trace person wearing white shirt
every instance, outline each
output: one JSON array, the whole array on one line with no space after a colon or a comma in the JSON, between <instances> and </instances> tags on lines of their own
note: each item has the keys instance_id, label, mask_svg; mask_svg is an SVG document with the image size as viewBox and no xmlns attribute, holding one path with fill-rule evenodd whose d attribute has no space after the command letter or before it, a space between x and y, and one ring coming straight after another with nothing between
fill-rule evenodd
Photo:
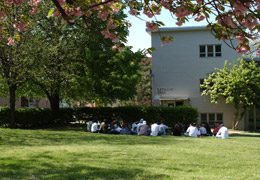
<instances>
[{"instance_id":1,"label":"person wearing white shirt","mask_svg":"<svg viewBox=\"0 0 260 180\"><path fill-rule=\"evenodd\" d=\"M222 124L221 123L219 131L217 132L216 137L219 138L225 139L229 137L229 133L227 128Z\"/></svg>"},{"instance_id":2,"label":"person wearing white shirt","mask_svg":"<svg viewBox=\"0 0 260 180\"><path fill-rule=\"evenodd\" d=\"M151 136L158 136L159 135L159 131L160 127L158 124L159 123L155 123L151 125Z\"/></svg>"},{"instance_id":3,"label":"person wearing white shirt","mask_svg":"<svg viewBox=\"0 0 260 180\"><path fill-rule=\"evenodd\" d=\"M97 133L99 131L98 124L96 121L91 125L91 132L93 133Z\"/></svg>"},{"instance_id":4,"label":"person wearing white shirt","mask_svg":"<svg viewBox=\"0 0 260 180\"><path fill-rule=\"evenodd\" d=\"M200 132L196 126L196 124L194 123L190 125L185 134L186 135L192 137L197 137L201 135Z\"/></svg>"}]
</instances>

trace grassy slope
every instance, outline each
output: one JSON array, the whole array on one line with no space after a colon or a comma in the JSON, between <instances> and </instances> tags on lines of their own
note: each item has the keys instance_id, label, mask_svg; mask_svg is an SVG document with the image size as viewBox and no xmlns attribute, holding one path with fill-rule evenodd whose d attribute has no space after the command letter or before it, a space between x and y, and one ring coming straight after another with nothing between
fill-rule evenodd
<instances>
[{"instance_id":1,"label":"grassy slope","mask_svg":"<svg viewBox=\"0 0 260 180\"><path fill-rule=\"evenodd\" d=\"M226 140L216 139L212 137L200 138L175 137L171 136L163 137L148 137L108 135L86 133L81 131L65 130L61 131L43 130L32 131L28 130L20 130L0 129L0 179L4 178L9 179L260 179L260 151L259 134L255 134L251 136L234 136Z\"/></svg>"}]
</instances>

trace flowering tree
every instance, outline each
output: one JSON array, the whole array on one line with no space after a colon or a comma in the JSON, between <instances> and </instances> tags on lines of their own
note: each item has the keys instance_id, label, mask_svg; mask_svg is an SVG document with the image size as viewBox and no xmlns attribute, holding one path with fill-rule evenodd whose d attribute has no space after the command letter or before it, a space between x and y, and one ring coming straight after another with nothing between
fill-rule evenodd
<instances>
[{"instance_id":1,"label":"flowering tree","mask_svg":"<svg viewBox=\"0 0 260 180\"><path fill-rule=\"evenodd\" d=\"M128 6L130 15L137 16L142 13L153 20L146 23L148 29L155 32L162 23L156 20L156 15L159 15L163 8L164 9L168 10L177 21L176 25L181 26L192 18L196 21L206 20L208 22L208 26L214 33L218 39L227 40L235 38L238 40L238 45L235 47L238 52L243 53L250 50L249 44L249 40L258 38L260 28L259 24L260 0L178 0L144 0L146 1L130 0L126 1L122 0L94 0L90 1L74 0L52 0L52 2L55 7L50 9L48 16L62 16L64 20L71 24L79 17L83 19L86 24L88 24L88 19L94 12L102 20L109 22L102 32L105 37L113 39L113 41L118 41L117 35L119 34L114 28L117 22L113 20L113 14L118 13L122 6ZM11 16L5 12L5 7L20 6L26 4L28 8L24 10L22 15L16 18L16 20L8 23L12 23L15 31L23 30L26 26L26 22L25 20L28 15L36 14L41 5L47 1L45 0L6 0L1 1L0 16L0 24L4 23L6 16ZM5 33L5 29L1 28L0 31L1 36L7 36L1 39L10 45L15 45L15 41L12 34ZM168 37L162 37L163 42L167 42L172 39ZM258 44L257 49L259 55L260 50L260 46Z\"/></svg>"}]
</instances>

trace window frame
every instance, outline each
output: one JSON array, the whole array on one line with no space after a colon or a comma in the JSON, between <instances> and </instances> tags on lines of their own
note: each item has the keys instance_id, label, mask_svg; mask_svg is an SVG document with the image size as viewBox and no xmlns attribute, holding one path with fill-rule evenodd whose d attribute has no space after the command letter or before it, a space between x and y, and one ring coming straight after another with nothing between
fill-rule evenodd
<instances>
[{"instance_id":1,"label":"window frame","mask_svg":"<svg viewBox=\"0 0 260 180\"><path fill-rule=\"evenodd\" d=\"M199 57L202 58L217 58L222 57L222 44L202 44L200 45L199 46ZM220 47L220 51L217 51L217 47ZM210 50L212 46L212 51L209 52L209 48ZM204 49L204 51L201 50Z\"/></svg>"}]
</instances>

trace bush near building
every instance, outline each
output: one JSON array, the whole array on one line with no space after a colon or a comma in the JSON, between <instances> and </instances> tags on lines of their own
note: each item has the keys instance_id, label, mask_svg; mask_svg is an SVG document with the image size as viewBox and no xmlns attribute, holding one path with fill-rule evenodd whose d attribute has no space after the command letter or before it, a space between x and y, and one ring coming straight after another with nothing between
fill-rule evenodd
<instances>
[{"instance_id":1,"label":"bush near building","mask_svg":"<svg viewBox=\"0 0 260 180\"><path fill-rule=\"evenodd\" d=\"M129 123L132 123L138 121L142 118L146 120L148 123L152 123L156 121L163 121L170 126L177 122L181 122L184 124L188 124L197 121L198 114L197 110L191 107L185 106L174 107L148 106L128 106L126 107L100 107L92 108L88 107L71 109L73 108L62 108L58 113L53 114L50 109L30 108L25 108L17 109L15 115L16 117L15 124L17 128L36 129L42 128L59 127L69 126L78 122L85 123L90 120L95 119L101 121L105 118L116 118L119 120L123 120ZM2 126L9 127L9 122L8 115L10 110L7 108L2 108L0 111L0 125Z\"/></svg>"}]
</instances>

